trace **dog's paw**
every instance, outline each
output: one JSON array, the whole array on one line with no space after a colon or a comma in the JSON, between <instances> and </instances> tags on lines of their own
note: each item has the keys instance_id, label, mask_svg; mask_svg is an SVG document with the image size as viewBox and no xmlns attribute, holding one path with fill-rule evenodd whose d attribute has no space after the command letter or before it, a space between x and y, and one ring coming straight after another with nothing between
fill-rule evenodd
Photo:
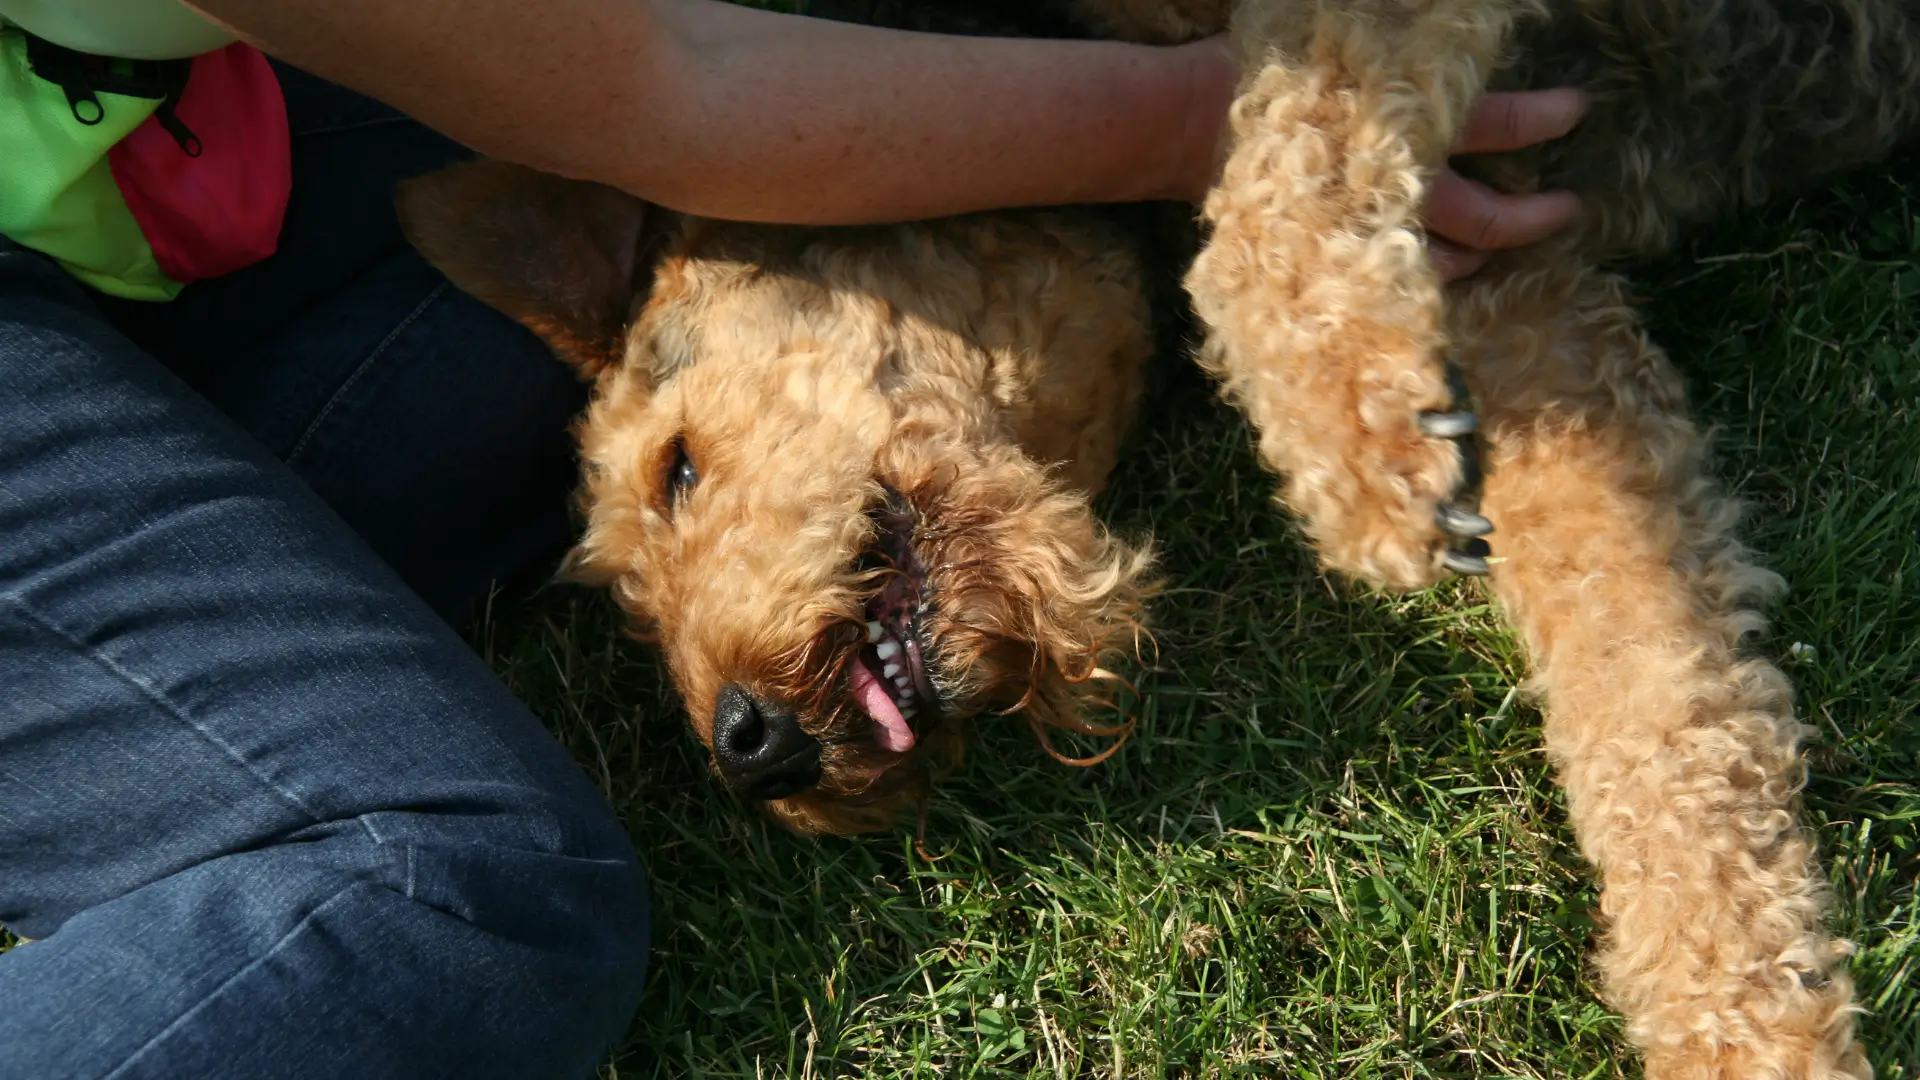
<instances>
[{"instance_id":1,"label":"dog's paw","mask_svg":"<svg viewBox=\"0 0 1920 1080\"><path fill-rule=\"evenodd\" d=\"M1386 388L1360 397L1356 422L1289 470L1287 500L1303 517L1327 567L1394 589L1415 589L1430 586L1450 574L1483 575L1489 572L1491 522L1478 512L1481 478L1477 415L1457 366L1447 364L1447 399L1433 408L1421 408L1406 395Z\"/></svg>"},{"instance_id":2,"label":"dog's paw","mask_svg":"<svg viewBox=\"0 0 1920 1080\"><path fill-rule=\"evenodd\" d=\"M1417 420L1419 430L1430 439L1449 445L1460 461L1460 479L1448 498L1438 505L1433 519L1442 536L1441 567L1453 573L1468 576L1484 576L1489 573L1490 542L1485 538L1493 532L1493 523L1478 512L1483 477L1480 448L1478 415L1472 408L1471 395L1458 362L1449 359L1447 367L1448 384L1454 399L1454 407L1448 411L1422 413Z\"/></svg>"}]
</instances>

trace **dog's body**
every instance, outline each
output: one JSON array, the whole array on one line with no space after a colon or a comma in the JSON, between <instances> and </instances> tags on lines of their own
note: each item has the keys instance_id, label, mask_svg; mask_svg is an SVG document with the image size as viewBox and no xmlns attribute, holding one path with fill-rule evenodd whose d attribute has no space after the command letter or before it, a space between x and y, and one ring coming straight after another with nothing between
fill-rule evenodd
<instances>
[{"instance_id":1,"label":"dog's body","mask_svg":"<svg viewBox=\"0 0 1920 1080\"><path fill-rule=\"evenodd\" d=\"M1526 642L1547 707L1546 736L1582 847L1604 875L1605 985L1657 1078L1864 1077L1841 947L1822 929L1823 883L1795 814L1801 732L1781 673L1739 650L1778 579L1751 564L1730 531L1735 510L1707 479L1678 373L1646 338L1605 258L1658 251L1685 221L1872 158L1909 127L1920 79L1909 0L1567 0L1242 0L1231 21L1247 62L1225 177L1205 207L1212 233L1186 282L1209 338L1202 358L1258 429L1259 449L1328 565L1392 587L1424 586L1451 568L1490 569L1492 587ZM428 181L405 200L413 239L460 284L538 329L598 383L582 432L589 528L574 561L658 637L721 775L800 829L841 831L880 825L958 745L958 719L1022 706L1042 723L1090 729L1077 710L1108 656L1134 645L1146 558L1100 531L1087 504L1110 470L1149 348L1138 236L1099 211L996 215L879 230L786 230L683 221L605 190L484 164ZM1511 190L1567 185L1588 204L1581 226L1546 246L1499 257L1472 281L1444 289L1426 261L1418 220L1422 192L1481 89L1570 83L1593 94L1593 114L1563 143L1478 163L1480 175ZM1055 6L1111 34L1164 42L1227 26L1226 0L1076 0ZM1450 356L1477 402L1480 432L1470 437ZM1474 543L1490 523L1498 559Z\"/></svg>"}]
</instances>

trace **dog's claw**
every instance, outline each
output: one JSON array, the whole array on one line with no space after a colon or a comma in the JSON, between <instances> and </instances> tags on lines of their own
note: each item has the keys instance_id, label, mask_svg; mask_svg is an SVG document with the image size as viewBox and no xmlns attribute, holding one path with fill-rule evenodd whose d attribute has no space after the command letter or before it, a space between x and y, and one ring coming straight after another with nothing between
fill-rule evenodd
<instances>
[{"instance_id":1,"label":"dog's claw","mask_svg":"<svg viewBox=\"0 0 1920 1080\"><path fill-rule=\"evenodd\" d=\"M1466 576L1486 576L1490 571L1489 559L1492 553L1491 545L1483 538L1474 537L1461 546L1443 551L1442 564L1451 572Z\"/></svg>"},{"instance_id":2,"label":"dog's claw","mask_svg":"<svg viewBox=\"0 0 1920 1080\"><path fill-rule=\"evenodd\" d=\"M1493 524L1484 516L1452 503L1440 505L1436 513L1436 522L1443 532L1463 538L1475 538L1484 536L1494 531Z\"/></svg>"},{"instance_id":3,"label":"dog's claw","mask_svg":"<svg viewBox=\"0 0 1920 1080\"><path fill-rule=\"evenodd\" d=\"M1490 565L1485 557L1471 554L1463 550L1449 549L1443 553L1442 563L1451 572L1465 576L1487 576L1490 572Z\"/></svg>"},{"instance_id":4,"label":"dog's claw","mask_svg":"<svg viewBox=\"0 0 1920 1080\"><path fill-rule=\"evenodd\" d=\"M1460 438L1474 433L1478 428L1478 419L1476 414L1470 411L1454 411L1450 412L1430 412L1421 414L1418 419L1419 426L1424 434L1436 438Z\"/></svg>"},{"instance_id":5,"label":"dog's claw","mask_svg":"<svg viewBox=\"0 0 1920 1080\"><path fill-rule=\"evenodd\" d=\"M1479 431L1479 418L1471 407L1471 391L1459 354L1449 354L1445 364L1446 379L1453 398L1452 410L1421 413L1416 420L1422 433L1432 438L1454 440L1460 455L1462 478L1452 498L1437 507L1434 518L1437 529L1451 537L1455 544L1442 552L1441 565L1452 573L1468 576L1489 575L1492 547L1483 537L1495 530L1491 521L1477 512L1482 473L1478 442L1473 436Z\"/></svg>"}]
</instances>

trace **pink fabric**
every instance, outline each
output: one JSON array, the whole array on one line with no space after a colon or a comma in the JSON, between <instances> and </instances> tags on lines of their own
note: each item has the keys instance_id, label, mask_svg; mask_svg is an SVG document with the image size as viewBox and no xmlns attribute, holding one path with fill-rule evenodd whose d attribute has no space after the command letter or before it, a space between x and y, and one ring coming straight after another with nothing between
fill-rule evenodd
<instances>
[{"instance_id":1,"label":"pink fabric","mask_svg":"<svg viewBox=\"0 0 1920 1080\"><path fill-rule=\"evenodd\" d=\"M113 148L108 155L115 182L148 242L163 273L181 284L219 276L263 260L275 252L291 187L290 142L286 109L280 86L265 57L251 47L238 43L195 59L174 112L199 141L200 157L189 156L154 115Z\"/></svg>"}]
</instances>

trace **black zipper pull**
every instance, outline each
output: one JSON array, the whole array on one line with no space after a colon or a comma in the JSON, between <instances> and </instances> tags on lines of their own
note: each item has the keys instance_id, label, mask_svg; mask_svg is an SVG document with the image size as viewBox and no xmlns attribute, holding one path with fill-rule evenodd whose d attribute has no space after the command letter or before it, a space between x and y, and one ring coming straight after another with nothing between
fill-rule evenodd
<instances>
[{"instance_id":1,"label":"black zipper pull","mask_svg":"<svg viewBox=\"0 0 1920 1080\"><path fill-rule=\"evenodd\" d=\"M203 152L203 147L198 137L177 115L174 110L174 99L170 97L162 101L154 114L157 121L189 158L199 158Z\"/></svg>"},{"instance_id":2,"label":"black zipper pull","mask_svg":"<svg viewBox=\"0 0 1920 1080\"><path fill-rule=\"evenodd\" d=\"M161 61L157 66L157 81L164 88L163 95L154 115L157 121L189 158L199 158L203 151L201 140L178 116L175 110L191 76L192 60L187 60Z\"/></svg>"},{"instance_id":3,"label":"black zipper pull","mask_svg":"<svg viewBox=\"0 0 1920 1080\"><path fill-rule=\"evenodd\" d=\"M69 102L71 112L77 121L86 126L98 125L104 118L104 107L75 63L68 67L67 74L68 78L60 84Z\"/></svg>"},{"instance_id":4,"label":"black zipper pull","mask_svg":"<svg viewBox=\"0 0 1920 1080\"><path fill-rule=\"evenodd\" d=\"M96 126L104 120L104 107L89 83L81 57L73 51L64 49L30 36L27 40L30 69L36 74L59 86L67 100L74 119L85 126Z\"/></svg>"}]
</instances>

